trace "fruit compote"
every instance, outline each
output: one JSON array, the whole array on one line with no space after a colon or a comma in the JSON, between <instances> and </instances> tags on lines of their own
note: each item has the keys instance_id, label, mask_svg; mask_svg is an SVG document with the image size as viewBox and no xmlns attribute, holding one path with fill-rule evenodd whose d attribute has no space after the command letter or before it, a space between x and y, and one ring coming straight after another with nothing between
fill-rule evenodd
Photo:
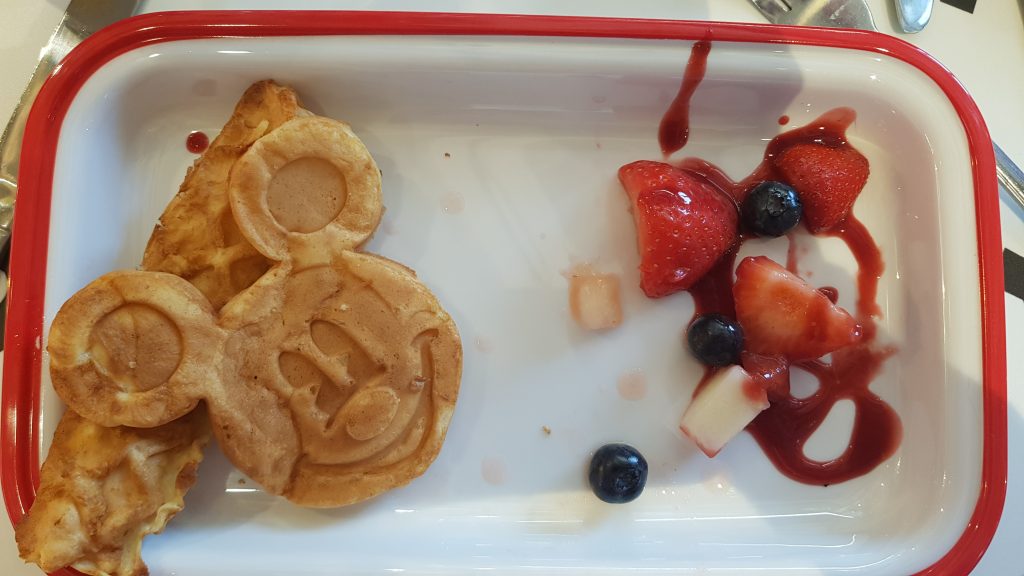
<instances>
[{"instance_id":1,"label":"fruit compote","mask_svg":"<svg viewBox=\"0 0 1024 576\"><path fill-rule=\"evenodd\" d=\"M809 484L829 485L868 473L894 453L903 434L899 416L868 387L894 349L875 342L880 309L875 300L884 265L879 248L865 226L853 215L852 208L870 173L867 159L849 143L845 133L857 115L851 108L834 108L808 124L779 134L767 144L762 161L747 178L735 182L709 161L691 157L668 165L668 156L684 147L689 137L689 101L706 72L710 42L695 42L679 92L659 125L659 143L667 162L638 161L620 168L619 176L633 205L641 257L641 286L652 299L685 289L695 301L695 320L712 313L738 322L746 336L740 361L730 367L708 365L695 397L708 387L709 394L728 394L717 390L749 390L751 381L762 386L769 400L767 408L737 392L735 412L779 471L792 479ZM831 287L813 288L797 276L797 258L791 233L789 255L784 266L762 257L744 259L735 278L739 248L750 236L784 234L778 223L799 222L813 235L838 237L849 247L858 264L856 309L849 313L836 305L837 290ZM839 400L850 399L857 408L852 433L845 451L830 461L816 461L806 456L803 447ZM799 399L790 393L788 372L791 365L803 369L819 381L819 389L809 397ZM699 444L722 430L694 431L691 423L707 420L712 428L730 417L723 412L717 419L685 414L683 430ZM776 203L748 209L775 211L747 218L746 196L757 187L773 189L762 195ZM751 229L751 221L769 222L768 231ZM723 406L718 398L692 404ZM779 187L796 190L792 200ZM723 198L730 208L723 214ZM790 200L780 207L779 198Z\"/></svg>"}]
</instances>

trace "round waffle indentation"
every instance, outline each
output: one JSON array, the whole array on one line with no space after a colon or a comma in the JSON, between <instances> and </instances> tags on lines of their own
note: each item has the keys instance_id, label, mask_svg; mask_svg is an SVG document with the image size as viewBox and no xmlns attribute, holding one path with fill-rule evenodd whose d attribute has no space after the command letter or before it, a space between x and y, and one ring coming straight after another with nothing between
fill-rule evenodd
<instances>
[{"instance_id":1,"label":"round waffle indentation","mask_svg":"<svg viewBox=\"0 0 1024 576\"><path fill-rule=\"evenodd\" d=\"M276 130L257 140L232 168L228 190L232 212L241 232L261 254L277 261L290 260L300 265L328 262L337 251L356 248L368 239L376 228L383 212L380 173L368 150L345 123L323 117L300 117L283 124Z\"/></svg>"},{"instance_id":2,"label":"round waffle indentation","mask_svg":"<svg viewBox=\"0 0 1024 576\"><path fill-rule=\"evenodd\" d=\"M322 229L338 216L344 205L347 195L347 185L343 174L330 162L317 158L308 158L295 159L282 167L270 180L267 196L268 207L271 214L280 225L290 232L309 233Z\"/></svg>"},{"instance_id":3,"label":"round waffle indentation","mask_svg":"<svg viewBox=\"0 0 1024 576\"><path fill-rule=\"evenodd\" d=\"M163 313L148 305L136 303L130 303L115 309L97 322L91 333L89 350L95 362L104 368L125 392L140 392L152 389L170 379L180 363L182 354L181 334L173 322Z\"/></svg>"}]
</instances>

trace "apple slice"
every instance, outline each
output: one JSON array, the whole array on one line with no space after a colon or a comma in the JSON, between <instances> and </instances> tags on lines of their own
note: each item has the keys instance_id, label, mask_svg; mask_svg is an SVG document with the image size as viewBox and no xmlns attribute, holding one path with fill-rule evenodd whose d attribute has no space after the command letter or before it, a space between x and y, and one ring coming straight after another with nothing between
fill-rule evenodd
<instances>
[{"instance_id":1,"label":"apple slice","mask_svg":"<svg viewBox=\"0 0 1024 576\"><path fill-rule=\"evenodd\" d=\"M766 391L740 366L734 365L715 374L698 393L687 408L681 419L680 429L687 436L709 457L714 457L724 445L746 427L760 412L769 407Z\"/></svg>"}]
</instances>

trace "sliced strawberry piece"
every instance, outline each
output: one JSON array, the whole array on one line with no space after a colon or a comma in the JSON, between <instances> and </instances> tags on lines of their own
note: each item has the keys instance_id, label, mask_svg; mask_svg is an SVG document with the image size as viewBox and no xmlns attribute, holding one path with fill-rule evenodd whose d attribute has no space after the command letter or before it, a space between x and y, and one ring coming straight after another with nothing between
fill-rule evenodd
<instances>
[{"instance_id":1,"label":"sliced strawberry piece","mask_svg":"<svg viewBox=\"0 0 1024 576\"><path fill-rule=\"evenodd\" d=\"M754 382L760 385L767 393L769 400L784 398L790 394L790 382L789 363L783 356L771 356L754 353L746 350L741 353L741 365L751 376Z\"/></svg>"},{"instance_id":2,"label":"sliced strawberry piece","mask_svg":"<svg viewBox=\"0 0 1024 576\"><path fill-rule=\"evenodd\" d=\"M733 200L698 176L664 163L638 160L619 169L619 177L632 204L640 256L641 287L647 296L656 298L691 288L738 240L737 210Z\"/></svg>"},{"instance_id":3,"label":"sliced strawberry piece","mask_svg":"<svg viewBox=\"0 0 1024 576\"><path fill-rule=\"evenodd\" d=\"M804 221L808 229L813 233L829 230L841 224L848 216L869 175L868 160L855 149L847 145L835 147L811 143L797 144L787 148L775 157L775 165L783 179L796 190L803 204Z\"/></svg>"},{"instance_id":4,"label":"sliced strawberry piece","mask_svg":"<svg viewBox=\"0 0 1024 576\"><path fill-rule=\"evenodd\" d=\"M733 289L737 318L743 329L746 340L746 351L764 355L781 355L792 361L816 358L856 342L861 337L861 328L847 312L834 304L823 294L769 258L759 256L745 258L737 269L737 277Z\"/></svg>"}]
</instances>

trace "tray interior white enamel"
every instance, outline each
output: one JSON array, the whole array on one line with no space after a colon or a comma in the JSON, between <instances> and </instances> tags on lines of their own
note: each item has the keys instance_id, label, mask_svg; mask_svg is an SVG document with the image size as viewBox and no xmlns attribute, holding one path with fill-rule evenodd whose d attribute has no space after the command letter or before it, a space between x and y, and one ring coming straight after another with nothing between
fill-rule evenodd
<instances>
[{"instance_id":1,"label":"tray interior white enamel","mask_svg":"<svg viewBox=\"0 0 1024 576\"><path fill-rule=\"evenodd\" d=\"M783 113L797 126L836 106L852 106L859 116L849 135L871 162L871 178L855 209L881 246L886 264L879 291L882 338L900 347L871 387L901 415L905 435L897 454L865 477L827 488L796 483L779 474L745 432L711 461L677 432L677 424L702 370L681 346L681 334L694 306L686 293L651 302L639 292L633 223L615 176L618 166L637 159L658 159L656 124L677 90L691 43L679 41L410 37L185 40L137 49L105 65L83 86L62 125L54 182L46 297L46 327L65 298L103 272L137 266L154 223L194 158L184 146L192 129L215 135L247 84L267 76L296 87L307 108L351 123L383 170L386 216L369 249L414 267L454 316L464 338L465 368L458 408L441 455L423 478L370 502L334 511L303 510L243 485L216 448L211 449L183 511L161 535L147 539L143 552L154 574L276 574L447 573L486 569L529 572L702 568L780 573L909 573L935 562L963 532L979 493L982 435L978 258L969 153L964 131L950 103L924 74L891 58L859 51L759 44L714 43L706 77L693 99L691 140L684 153L715 161L737 179L756 166ZM583 333L568 317L565 271L580 261L623 275L625 324L606 334ZM584 473L591 451L609 440L637 445L652 465L647 490L636 502L617 506L600 503L587 488ZM854 307L854 261L841 241L803 236L801 269L813 284L838 286L842 306ZM829 458L844 447L852 413L838 409L807 448L812 457ZM640 368L646 375L647 393L640 401L627 401L616 392L619 376ZM44 438L48 440L62 408L44 375ZM785 258L786 240L747 243L743 251Z\"/></svg>"}]
</instances>

